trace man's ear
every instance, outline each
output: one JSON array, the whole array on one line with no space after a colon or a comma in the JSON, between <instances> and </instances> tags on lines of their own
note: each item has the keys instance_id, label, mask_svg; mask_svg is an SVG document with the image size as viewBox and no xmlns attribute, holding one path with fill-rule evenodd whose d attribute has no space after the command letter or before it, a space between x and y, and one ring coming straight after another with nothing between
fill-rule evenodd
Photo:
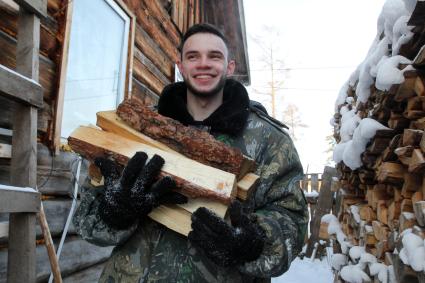
<instances>
[{"instance_id":1,"label":"man's ear","mask_svg":"<svg viewBox=\"0 0 425 283\"><path fill-rule=\"evenodd\" d=\"M230 60L228 63L227 68L227 72L225 73L229 76L233 74L235 70L236 64L234 60Z\"/></svg>"}]
</instances>

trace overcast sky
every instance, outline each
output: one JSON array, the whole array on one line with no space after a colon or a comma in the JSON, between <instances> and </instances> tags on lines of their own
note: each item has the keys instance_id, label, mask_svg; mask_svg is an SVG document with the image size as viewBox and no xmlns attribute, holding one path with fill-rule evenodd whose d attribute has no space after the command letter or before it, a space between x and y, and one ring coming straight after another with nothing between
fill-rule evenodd
<instances>
[{"instance_id":1,"label":"overcast sky","mask_svg":"<svg viewBox=\"0 0 425 283\"><path fill-rule=\"evenodd\" d=\"M251 84L249 88L251 99L257 100L263 103L271 113L270 95L262 94L270 92L269 84L271 76L270 68L264 62L263 56L264 52L257 42L260 37L263 45L271 40L267 37L266 29L273 29L279 33L273 37L276 63L275 80L279 84L280 89L277 93L276 118L282 119L283 113L288 104L295 104L298 108L301 121L309 127L298 129L298 138L295 142L305 170L311 173L321 173L326 162L327 156L324 152L328 147L325 137L334 132L329 122L334 113L334 103L341 87L355 69L363 61L376 34L377 20L385 0L270 0L243 0L245 16L251 74Z\"/></svg>"}]
</instances>

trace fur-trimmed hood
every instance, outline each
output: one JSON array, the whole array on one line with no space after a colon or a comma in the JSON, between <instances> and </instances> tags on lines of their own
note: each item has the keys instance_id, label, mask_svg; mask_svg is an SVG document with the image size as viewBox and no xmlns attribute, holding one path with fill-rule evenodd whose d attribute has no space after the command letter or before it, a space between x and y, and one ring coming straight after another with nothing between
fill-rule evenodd
<instances>
[{"instance_id":1,"label":"fur-trimmed hood","mask_svg":"<svg viewBox=\"0 0 425 283\"><path fill-rule=\"evenodd\" d=\"M238 134L244 129L249 113L250 100L247 92L244 86L240 83L232 79L227 79L224 87L223 96L223 104L208 117L203 121L195 121L188 111L186 106L187 102L187 88L184 82L179 82L171 84L165 87L158 102L158 110L159 114L172 118L179 121L185 125L194 125L210 127L212 133L223 133L234 136Z\"/></svg>"}]
</instances>

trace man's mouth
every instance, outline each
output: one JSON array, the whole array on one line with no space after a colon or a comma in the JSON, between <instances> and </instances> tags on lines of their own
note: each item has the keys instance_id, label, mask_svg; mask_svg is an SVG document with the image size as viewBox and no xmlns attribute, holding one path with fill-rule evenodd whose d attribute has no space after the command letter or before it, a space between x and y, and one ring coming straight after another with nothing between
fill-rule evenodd
<instances>
[{"instance_id":1,"label":"man's mouth","mask_svg":"<svg viewBox=\"0 0 425 283\"><path fill-rule=\"evenodd\" d=\"M207 74L198 74L200 75L195 75L194 78L197 79L210 79L214 77L213 75Z\"/></svg>"}]
</instances>

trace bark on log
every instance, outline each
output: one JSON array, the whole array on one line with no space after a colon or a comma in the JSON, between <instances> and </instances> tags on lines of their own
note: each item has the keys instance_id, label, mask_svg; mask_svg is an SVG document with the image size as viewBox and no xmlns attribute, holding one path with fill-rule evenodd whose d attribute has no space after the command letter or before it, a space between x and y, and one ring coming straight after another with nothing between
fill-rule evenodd
<instances>
[{"instance_id":1,"label":"bark on log","mask_svg":"<svg viewBox=\"0 0 425 283\"><path fill-rule=\"evenodd\" d=\"M212 199L228 204L236 192L236 180L233 174L204 165L197 162L147 145L123 138L114 134L88 127L80 127L72 133L68 139L68 143L72 149L91 161L100 156L110 156L121 165L125 165L130 157L137 151L144 151L150 156L157 154L161 156L165 159L165 164L161 172L160 176L172 176L183 194L193 198L202 197Z\"/></svg>"},{"instance_id":2,"label":"bark on log","mask_svg":"<svg viewBox=\"0 0 425 283\"><path fill-rule=\"evenodd\" d=\"M184 126L179 122L167 117L165 117L147 108L135 100L126 100L118 106L117 111L118 116L135 129L156 140L166 145L189 158L205 164L237 175L238 179L243 176L248 172L252 170L253 162L247 162L240 150L228 146L221 142L216 140L213 136L204 131L191 127Z\"/></svg>"}]
</instances>

